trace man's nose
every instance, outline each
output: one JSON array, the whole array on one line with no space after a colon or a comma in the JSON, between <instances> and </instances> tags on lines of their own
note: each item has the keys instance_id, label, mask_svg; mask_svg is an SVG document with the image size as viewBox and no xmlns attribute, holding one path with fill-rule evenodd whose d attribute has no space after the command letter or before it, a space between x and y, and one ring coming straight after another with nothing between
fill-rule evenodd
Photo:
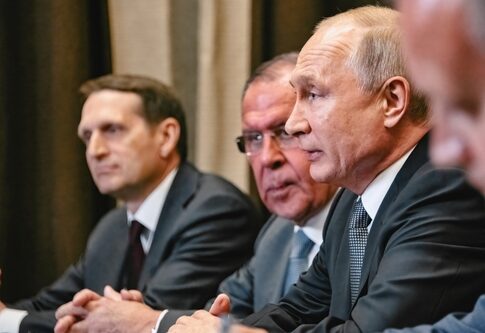
<instances>
[{"instance_id":1,"label":"man's nose","mask_svg":"<svg viewBox=\"0 0 485 333\"><path fill-rule=\"evenodd\" d=\"M265 135L263 139L263 145L261 149L260 156L262 162L264 166L273 169L279 168L284 163L285 159L278 141L277 138L272 135Z\"/></svg>"},{"instance_id":2,"label":"man's nose","mask_svg":"<svg viewBox=\"0 0 485 333\"><path fill-rule=\"evenodd\" d=\"M289 134L297 137L302 134L307 134L309 131L309 125L307 121L304 116L303 108L301 107L300 103L296 102L294 107L285 125L285 131Z\"/></svg>"},{"instance_id":3,"label":"man's nose","mask_svg":"<svg viewBox=\"0 0 485 333\"><path fill-rule=\"evenodd\" d=\"M90 157L95 158L99 158L105 155L108 151L106 143L102 136L99 133L95 132L91 135L89 142L87 146L87 155Z\"/></svg>"}]
</instances>

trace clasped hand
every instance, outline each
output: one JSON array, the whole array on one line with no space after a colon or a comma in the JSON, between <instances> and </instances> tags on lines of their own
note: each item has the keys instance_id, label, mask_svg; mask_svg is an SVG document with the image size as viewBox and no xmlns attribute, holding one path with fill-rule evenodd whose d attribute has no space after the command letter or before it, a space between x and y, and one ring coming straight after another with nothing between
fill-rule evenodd
<instances>
[{"instance_id":1,"label":"clasped hand","mask_svg":"<svg viewBox=\"0 0 485 333\"><path fill-rule=\"evenodd\" d=\"M221 327L222 325L220 317L229 313L230 313L230 298L224 294L220 294L213 303L209 311L201 310L197 311L191 316L183 316L178 319L175 325L174 325L169 329L168 333L217 333L221 332ZM230 328L229 333L269 333L264 330L245 327L241 325L232 325Z\"/></svg>"},{"instance_id":2,"label":"clasped hand","mask_svg":"<svg viewBox=\"0 0 485 333\"><path fill-rule=\"evenodd\" d=\"M104 288L104 295L102 296L90 290L85 289L77 293L74 297L72 301L61 306L56 312L56 317L58 321L55 328L55 333L75 333L86 332L90 333L105 332L136 332L149 331L154 326L160 313L143 304L143 298L141 292L134 290L123 290L119 293L108 286Z\"/></svg>"}]
</instances>

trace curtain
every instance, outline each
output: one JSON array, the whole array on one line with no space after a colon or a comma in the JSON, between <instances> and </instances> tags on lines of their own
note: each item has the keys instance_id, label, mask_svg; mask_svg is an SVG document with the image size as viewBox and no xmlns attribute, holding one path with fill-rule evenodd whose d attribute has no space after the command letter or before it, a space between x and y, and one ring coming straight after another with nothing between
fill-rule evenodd
<instances>
[{"instance_id":1,"label":"curtain","mask_svg":"<svg viewBox=\"0 0 485 333\"><path fill-rule=\"evenodd\" d=\"M240 93L245 79L249 72L250 61L251 1L203 0L147 0L139 2L128 0L110 0L109 4L111 21L113 58L113 71L121 73L133 73L149 75L173 86L178 93L187 111L189 142L189 159L201 169L219 174L227 178L244 190L248 190L248 167L244 157L237 152L234 140L240 131Z\"/></svg>"},{"instance_id":2,"label":"curtain","mask_svg":"<svg viewBox=\"0 0 485 333\"><path fill-rule=\"evenodd\" d=\"M0 49L0 151L2 162L0 170L1 187L0 194L0 266L4 273L0 296L1 301L9 301L32 295L42 287L53 281L71 263L75 262L84 248L87 235L101 214L113 205L112 201L99 195L92 182L84 158L84 149L76 135L81 106L77 91L80 84L87 79L110 71L110 61L106 4L102 1L24 0L11 2L3 1L1 10Z\"/></svg>"}]
</instances>

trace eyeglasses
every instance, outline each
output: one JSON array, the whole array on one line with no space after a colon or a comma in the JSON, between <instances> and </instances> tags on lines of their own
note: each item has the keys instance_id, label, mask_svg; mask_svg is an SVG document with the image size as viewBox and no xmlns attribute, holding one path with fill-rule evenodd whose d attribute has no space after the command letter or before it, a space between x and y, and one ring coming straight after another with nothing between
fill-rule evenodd
<instances>
[{"instance_id":1,"label":"eyeglasses","mask_svg":"<svg viewBox=\"0 0 485 333\"><path fill-rule=\"evenodd\" d=\"M298 144L297 138L289 134L285 131L284 126L282 126L275 129L263 132L248 132L236 138L236 141L239 151L248 155L249 156L259 154L263 146L265 133L267 133L270 137L275 139L276 142L281 149L289 149L296 148Z\"/></svg>"}]
</instances>

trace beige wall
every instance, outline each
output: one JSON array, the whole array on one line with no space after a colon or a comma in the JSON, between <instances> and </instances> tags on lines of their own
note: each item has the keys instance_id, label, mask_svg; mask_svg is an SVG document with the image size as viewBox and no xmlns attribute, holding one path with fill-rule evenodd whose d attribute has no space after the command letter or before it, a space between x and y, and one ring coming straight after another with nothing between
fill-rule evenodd
<instances>
[{"instance_id":1,"label":"beige wall","mask_svg":"<svg viewBox=\"0 0 485 333\"><path fill-rule=\"evenodd\" d=\"M189 133L189 158L201 169L219 174L227 178L244 190L248 191L248 166L244 156L237 152L234 139L240 132L240 93L245 80L249 73L250 64L251 0L109 0L110 25L112 42L113 71L119 73L132 73L149 75L174 86L186 107Z\"/></svg>"}]
</instances>

